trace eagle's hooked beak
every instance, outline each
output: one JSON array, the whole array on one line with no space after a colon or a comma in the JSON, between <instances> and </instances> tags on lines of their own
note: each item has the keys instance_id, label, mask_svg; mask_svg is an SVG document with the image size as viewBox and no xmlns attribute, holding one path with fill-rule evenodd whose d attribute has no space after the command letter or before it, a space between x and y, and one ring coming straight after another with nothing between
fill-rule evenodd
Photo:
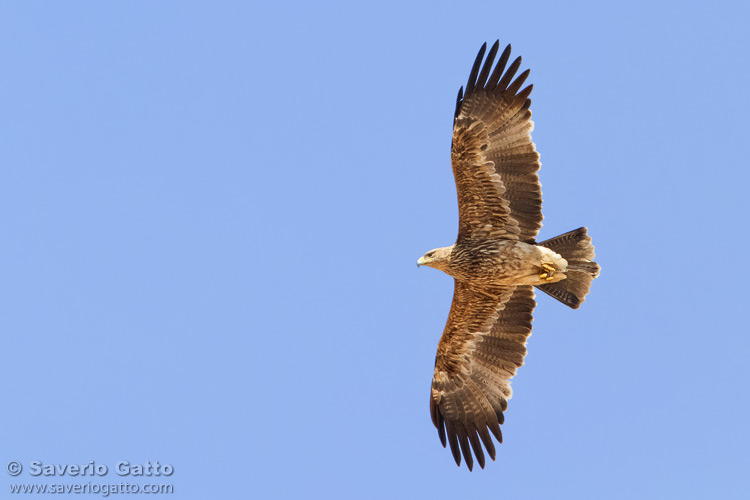
<instances>
[{"instance_id":1,"label":"eagle's hooked beak","mask_svg":"<svg viewBox=\"0 0 750 500\"><path fill-rule=\"evenodd\" d=\"M429 261L425 259L424 256L422 257L420 257L417 262L417 266L419 267L426 264Z\"/></svg>"}]
</instances>

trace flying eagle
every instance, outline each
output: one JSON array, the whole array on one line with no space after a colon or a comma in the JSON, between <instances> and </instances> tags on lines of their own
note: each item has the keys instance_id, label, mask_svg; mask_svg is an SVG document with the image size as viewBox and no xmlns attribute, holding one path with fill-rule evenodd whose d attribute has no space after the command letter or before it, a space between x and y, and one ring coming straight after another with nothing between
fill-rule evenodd
<instances>
[{"instance_id":1,"label":"flying eagle","mask_svg":"<svg viewBox=\"0 0 750 500\"><path fill-rule=\"evenodd\" d=\"M458 237L454 245L429 251L416 262L440 270L455 278L454 296L446 326L438 346L430 399L431 416L443 446L449 443L456 463L460 466L462 453L469 470L473 467L472 447L480 468L485 466L483 444L491 458L495 460L495 450L490 431L501 444L502 434L500 429L511 393L510 380L523 363L535 305L534 286L575 310L583 302L593 280L599 273L599 265L593 262L594 248L584 227L539 243L535 239L541 224L541 190L537 172L540 167L539 156L530 135L533 128L529 97L533 85L521 89L529 70L514 78L521 64L520 56L505 70L512 48L508 45L493 68L500 41L491 48L482 66L486 45L482 46L474 63L465 89L459 90L455 112L452 145L452 166L458 193L459 221Z\"/></svg>"}]
</instances>

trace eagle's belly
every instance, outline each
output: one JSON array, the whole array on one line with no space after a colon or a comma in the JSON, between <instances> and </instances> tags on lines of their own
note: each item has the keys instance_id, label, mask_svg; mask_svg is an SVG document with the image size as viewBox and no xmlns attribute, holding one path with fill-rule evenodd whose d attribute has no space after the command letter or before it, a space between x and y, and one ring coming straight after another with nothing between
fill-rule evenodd
<instances>
[{"instance_id":1,"label":"eagle's belly","mask_svg":"<svg viewBox=\"0 0 750 500\"><path fill-rule=\"evenodd\" d=\"M506 240L473 242L469 245L456 246L451 257L451 264L448 274L458 279L500 285L536 285L559 281L565 278L563 273L567 270L567 261L558 254L548 248L516 241ZM543 280L539 275L545 271L543 265L553 266L556 272L553 280Z\"/></svg>"}]
</instances>

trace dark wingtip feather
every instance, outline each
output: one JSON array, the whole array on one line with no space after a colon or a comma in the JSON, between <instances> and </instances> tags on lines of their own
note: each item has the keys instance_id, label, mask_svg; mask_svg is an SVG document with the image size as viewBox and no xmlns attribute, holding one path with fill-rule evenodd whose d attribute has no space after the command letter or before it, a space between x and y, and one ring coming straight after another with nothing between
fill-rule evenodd
<instances>
[{"instance_id":1,"label":"dark wingtip feather","mask_svg":"<svg viewBox=\"0 0 750 500\"><path fill-rule=\"evenodd\" d=\"M430 409L431 419L433 423L433 424L437 429L438 425L439 419L440 414L438 406L435 401L433 397L431 395L430 400Z\"/></svg>"},{"instance_id":2,"label":"dark wingtip feather","mask_svg":"<svg viewBox=\"0 0 750 500\"><path fill-rule=\"evenodd\" d=\"M495 407L494 418L487 415L486 419L482 418L480 422L446 419L440 410L440 404L431 398L430 407L433 424L437 427L441 443L444 448L449 446L456 465L460 467L463 458L470 472L473 468L475 456L480 468L484 469L486 464L485 449L492 461L496 461L496 448L491 435L502 445L503 439L500 425L505 421L503 412L507 407L507 401L503 400Z\"/></svg>"},{"instance_id":3,"label":"dark wingtip feather","mask_svg":"<svg viewBox=\"0 0 750 500\"><path fill-rule=\"evenodd\" d=\"M490 435L488 431L486 426L482 425L479 430L479 435L491 459L494 461L496 456L495 448Z\"/></svg>"},{"instance_id":4,"label":"dark wingtip feather","mask_svg":"<svg viewBox=\"0 0 750 500\"><path fill-rule=\"evenodd\" d=\"M469 440L474 451L476 457L481 469L484 469L485 463L485 459L482 447L477 434L476 429L472 428L473 429L469 429Z\"/></svg>"},{"instance_id":5,"label":"dark wingtip feather","mask_svg":"<svg viewBox=\"0 0 750 500\"><path fill-rule=\"evenodd\" d=\"M458 432L458 436L459 442L461 446L461 450L466 464L470 471L474 470L473 469L473 459L470 447L466 430L463 424L459 422L456 426Z\"/></svg>"},{"instance_id":6,"label":"dark wingtip feather","mask_svg":"<svg viewBox=\"0 0 750 500\"><path fill-rule=\"evenodd\" d=\"M522 107L522 110L528 109L530 106L531 100L528 98L531 93L533 89L533 84L530 84L518 93L517 99L525 101Z\"/></svg>"},{"instance_id":7,"label":"dark wingtip feather","mask_svg":"<svg viewBox=\"0 0 750 500\"><path fill-rule=\"evenodd\" d=\"M449 419L446 423L447 430L448 440L452 454L458 467L461 463L461 454L457 440L456 431L454 426Z\"/></svg>"},{"instance_id":8,"label":"dark wingtip feather","mask_svg":"<svg viewBox=\"0 0 750 500\"><path fill-rule=\"evenodd\" d=\"M455 110L454 115L454 119L459 115L461 107L463 95L463 85L459 90L457 97Z\"/></svg>"},{"instance_id":9,"label":"dark wingtip feather","mask_svg":"<svg viewBox=\"0 0 750 500\"><path fill-rule=\"evenodd\" d=\"M485 42L480 49L473 66L466 87L466 92L468 93L472 91L475 86L476 80L483 57L486 50L487 44Z\"/></svg>"},{"instance_id":10,"label":"dark wingtip feather","mask_svg":"<svg viewBox=\"0 0 750 500\"><path fill-rule=\"evenodd\" d=\"M484 87L491 70L495 57L499 48L499 39L493 45L490 50L488 54L476 83L476 88L482 88Z\"/></svg>"},{"instance_id":11,"label":"dark wingtip feather","mask_svg":"<svg viewBox=\"0 0 750 500\"><path fill-rule=\"evenodd\" d=\"M516 94L529 75L530 71L531 70L527 69L516 78L513 82L508 88L507 91L512 95Z\"/></svg>"},{"instance_id":12,"label":"dark wingtip feather","mask_svg":"<svg viewBox=\"0 0 750 500\"><path fill-rule=\"evenodd\" d=\"M508 86L518 70L520 66L522 61L522 57L520 56L515 59L502 78L498 83L497 86L499 90L504 92Z\"/></svg>"},{"instance_id":13,"label":"dark wingtip feather","mask_svg":"<svg viewBox=\"0 0 750 500\"><path fill-rule=\"evenodd\" d=\"M445 424L442 414L439 409L439 405L431 397L430 404L431 416L434 426L437 428L441 442L443 447L446 447L446 443Z\"/></svg>"},{"instance_id":14,"label":"dark wingtip feather","mask_svg":"<svg viewBox=\"0 0 750 500\"><path fill-rule=\"evenodd\" d=\"M488 427L500 444L501 442L502 444L502 433L499 425L498 422L491 422Z\"/></svg>"},{"instance_id":15,"label":"dark wingtip feather","mask_svg":"<svg viewBox=\"0 0 750 500\"><path fill-rule=\"evenodd\" d=\"M487 90L493 90L496 86L501 77L511 53L511 46L509 43L504 50L491 76L486 85Z\"/></svg>"}]
</instances>

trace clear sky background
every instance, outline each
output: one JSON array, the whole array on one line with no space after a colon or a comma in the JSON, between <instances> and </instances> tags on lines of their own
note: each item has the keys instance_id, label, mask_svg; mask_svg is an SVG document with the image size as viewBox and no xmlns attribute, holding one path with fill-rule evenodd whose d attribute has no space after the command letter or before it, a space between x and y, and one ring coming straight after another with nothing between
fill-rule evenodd
<instances>
[{"instance_id":1,"label":"clear sky background","mask_svg":"<svg viewBox=\"0 0 750 500\"><path fill-rule=\"evenodd\" d=\"M0 4L0 210L2 217L0 266L2 412L0 438L4 498L13 482L35 482L26 470L15 479L5 473L6 462L101 463L160 461L174 465L175 498L403 498L646 499L750 498L750 436L747 220L750 10L746 2L375 2L68 2L23 1ZM432 269L416 269L415 260L429 249L454 243L457 226L456 196L449 157L454 101L481 44L500 38L532 69L534 138L541 155L545 221L541 239L587 225L603 269L586 303L577 312L541 295L525 365L516 378L497 461L473 472L456 467L429 420L428 399L436 347L450 307L453 279Z\"/></svg>"}]
</instances>

